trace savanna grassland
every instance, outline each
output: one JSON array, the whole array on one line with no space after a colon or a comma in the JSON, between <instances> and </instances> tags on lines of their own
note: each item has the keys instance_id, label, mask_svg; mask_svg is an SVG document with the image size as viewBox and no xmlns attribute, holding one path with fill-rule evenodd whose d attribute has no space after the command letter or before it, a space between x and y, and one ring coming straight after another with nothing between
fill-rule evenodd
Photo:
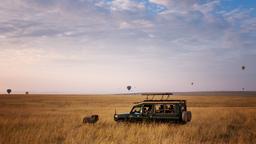
<instances>
[{"instance_id":1,"label":"savanna grassland","mask_svg":"<svg viewBox=\"0 0 256 144\"><path fill-rule=\"evenodd\" d=\"M173 99L186 99L188 102L188 108L192 113L192 122L183 125L179 124L143 123L117 123L113 121L113 114L116 107L117 112L126 112L130 110L133 102L139 101L145 98L141 96L107 95L96 96L64 95L13 95L9 96L3 95L0 98L0 144L49 144L53 143L60 144L108 144L112 143L123 144L129 143L133 144L138 143L152 144L183 143L250 143L256 143L256 96L174 96ZM99 114L100 120L95 124L82 124L83 117L91 114Z\"/></svg>"}]
</instances>

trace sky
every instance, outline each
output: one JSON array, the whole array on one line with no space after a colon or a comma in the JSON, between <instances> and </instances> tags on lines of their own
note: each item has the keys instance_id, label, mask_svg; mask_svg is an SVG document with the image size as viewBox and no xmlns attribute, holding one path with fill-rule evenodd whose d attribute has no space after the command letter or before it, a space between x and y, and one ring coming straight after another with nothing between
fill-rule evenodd
<instances>
[{"instance_id":1,"label":"sky","mask_svg":"<svg viewBox=\"0 0 256 144\"><path fill-rule=\"evenodd\" d=\"M245 88L245 90L256 91L256 0L250 0L1 0L0 7L0 93L6 93L6 88L11 88L14 93L24 93L28 91L32 93L119 93L128 92L126 85L132 85L131 92L192 91L211 91L230 90L239 91ZM241 66L246 66L243 71Z\"/></svg>"}]
</instances>

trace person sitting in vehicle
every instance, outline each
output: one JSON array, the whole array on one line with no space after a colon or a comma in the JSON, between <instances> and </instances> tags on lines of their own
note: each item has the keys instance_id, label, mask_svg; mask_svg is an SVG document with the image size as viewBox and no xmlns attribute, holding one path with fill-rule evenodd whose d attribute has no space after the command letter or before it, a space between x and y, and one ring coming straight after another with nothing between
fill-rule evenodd
<instances>
[{"instance_id":1,"label":"person sitting in vehicle","mask_svg":"<svg viewBox=\"0 0 256 144\"><path fill-rule=\"evenodd\" d=\"M149 112L147 113L152 113L153 112L153 108L154 107L150 106L147 111Z\"/></svg>"},{"instance_id":2,"label":"person sitting in vehicle","mask_svg":"<svg viewBox=\"0 0 256 144\"><path fill-rule=\"evenodd\" d=\"M160 113L164 113L164 106L162 105L160 105L159 110Z\"/></svg>"},{"instance_id":3,"label":"person sitting in vehicle","mask_svg":"<svg viewBox=\"0 0 256 144\"><path fill-rule=\"evenodd\" d=\"M172 105L170 105L169 109L170 113L175 113L174 106Z\"/></svg>"},{"instance_id":4,"label":"person sitting in vehicle","mask_svg":"<svg viewBox=\"0 0 256 144\"><path fill-rule=\"evenodd\" d=\"M148 113L148 111L146 107L143 107L143 113Z\"/></svg>"}]
</instances>

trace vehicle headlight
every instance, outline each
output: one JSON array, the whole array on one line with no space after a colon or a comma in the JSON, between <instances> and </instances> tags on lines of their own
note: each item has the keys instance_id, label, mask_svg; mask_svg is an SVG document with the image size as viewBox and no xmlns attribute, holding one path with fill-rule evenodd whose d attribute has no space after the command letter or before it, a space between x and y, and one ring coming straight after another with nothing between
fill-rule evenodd
<instances>
[{"instance_id":1,"label":"vehicle headlight","mask_svg":"<svg viewBox=\"0 0 256 144\"><path fill-rule=\"evenodd\" d=\"M115 118L118 118L118 115L114 115Z\"/></svg>"}]
</instances>

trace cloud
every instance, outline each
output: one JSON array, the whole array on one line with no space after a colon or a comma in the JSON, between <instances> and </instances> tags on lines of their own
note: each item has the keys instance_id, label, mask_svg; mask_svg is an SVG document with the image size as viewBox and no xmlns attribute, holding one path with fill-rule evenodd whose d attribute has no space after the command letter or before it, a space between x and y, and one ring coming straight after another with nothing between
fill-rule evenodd
<instances>
[{"instance_id":1,"label":"cloud","mask_svg":"<svg viewBox=\"0 0 256 144\"><path fill-rule=\"evenodd\" d=\"M137 42L144 41L150 41L154 37L154 41L155 45L164 50L167 44L173 47L180 47L188 50L186 51L196 50L198 46L202 45L205 41L209 42L214 38L216 43L223 43L215 47L223 48L229 47L234 48L238 46L237 44L227 44L226 40L233 41L235 38L237 42L242 44L240 33L233 24L235 22L241 26L247 33L254 28L254 20L249 18L248 12L243 11L239 9L225 12L221 14L215 14L213 13L219 5L219 1L212 1L204 3L199 3L196 1L149 1L152 3L165 4L167 9L152 17L147 14L145 9L150 3L146 4L138 1L121 1L117 0L111 1L72 1L68 0L62 1L47 1L30 1L30 3L20 1L14 4L15 11L21 11L18 17L10 18L18 12L10 12L8 17L8 9L1 11L7 15L0 15L8 19L2 20L0 29L2 40L8 38L21 38L28 37L33 38L50 37L54 38L63 37L70 38L70 40L81 41L88 41L92 44L98 42L104 43L115 42L115 39L120 39L125 43L131 41L136 36ZM6 6L12 7L10 3L6 2ZM107 9L113 12L109 13L103 10ZM170 51L175 51L176 48L169 48ZM184 42L174 42L182 39ZM136 14L128 12L137 11ZM209 49L210 46L206 46L205 49ZM238 17L241 22L237 23ZM250 41L247 40L247 43L254 43ZM82 42L77 42L80 44L85 44ZM113 48L115 53L117 48ZM31 4L35 7L30 8ZM33 11L32 15L29 11ZM19 17L27 17L21 19ZM128 32L123 30L130 30ZM231 35L227 33L232 33Z\"/></svg>"},{"instance_id":2,"label":"cloud","mask_svg":"<svg viewBox=\"0 0 256 144\"><path fill-rule=\"evenodd\" d=\"M84 39L91 40L100 39L103 43L107 39L115 38L122 35L126 39L132 39L134 35L140 39L145 39L149 35L157 37L156 41L165 41L165 43L173 39L185 39L192 36L197 37L198 41L205 39L214 39L217 37L223 37L224 31L239 31L235 29L238 25L243 28L244 32L248 33L255 28L254 23L254 19L250 17L250 11L247 11L236 9L217 14L216 10L220 2L218 1L213 1L202 3L195 1L179 1L151 0L149 4L144 2L126 0L124 1L117 0L111 1L106 0L100 1L72 1L68 0L62 1L54 1L50 0L44 1L34 1L32 0L28 2L24 1L18 1L12 5L12 3L5 0L1 6L6 8L1 10L1 25L0 30L2 39L10 38L29 37L69 37L72 39ZM156 15L150 16L148 12L144 9L152 3L166 5L166 9ZM119 30L124 30L128 28L131 35ZM7 7L15 7L11 10L7 9ZM239 35L239 32L235 32L235 35ZM109 9L111 12L103 11ZM129 12L136 11L136 13L131 13Z\"/></svg>"},{"instance_id":3,"label":"cloud","mask_svg":"<svg viewBox=\"0 0 256 144\"><path fill-rule=\"evenodd\" d=\"M168 0L149 0L149 2L161 5L168 6L168 5L170 1Z\"/></svg>"},{"instance_id":4,"label":"cloud","mask_svg":"<svg viewBox=\"0 0 256 144\"><path fill-rule=\"evenodd\" d=\"M115 11L124 10L129 10L140 9L144 9L144 5L140 3L136 3L135 1L125 0L113 0L111 6L111 10Z\"/></svg>"},{"instance_id":5,"label":"cloud","mask_svg":"<svg viewBox=\"0 0 256 144\"><path fill-rule=\"evenodd\" d=\"M135 21L128 22L122 21L124 22L120 22L120 29L132 29L136 28L138 29L143 28L141 29L146 28L151 28L155 26L150 22L146 20L133 20Z\"/></svg>"},{"instance_id":6,"label":"cloud","mask_svg":"<svg viewBox=\"0 0 256 144\"><path fill-rule=\"evenodd\" d=\"M192 8L195 10L197 10L203 13L203 14L207 14L206 15L215 10L216 8L220 3L220 1L218 0L214 0L209 2L201 4L196 3L192 5Z\"/></svg>"},{"instance_id":7,"label":"cloud","mask_svg":"<svg viewBox=\"0 0 256 144\"><path fill-rule=\"evenodd\" d=\"M104 8L109 9L112 11L134 11L132 12L145 9L145 7L142 3L134 1L128 0L114 0L110 1L104 0L103 1L99 1L95 3L96 6Z\"/></svg>"}]
</instances>

